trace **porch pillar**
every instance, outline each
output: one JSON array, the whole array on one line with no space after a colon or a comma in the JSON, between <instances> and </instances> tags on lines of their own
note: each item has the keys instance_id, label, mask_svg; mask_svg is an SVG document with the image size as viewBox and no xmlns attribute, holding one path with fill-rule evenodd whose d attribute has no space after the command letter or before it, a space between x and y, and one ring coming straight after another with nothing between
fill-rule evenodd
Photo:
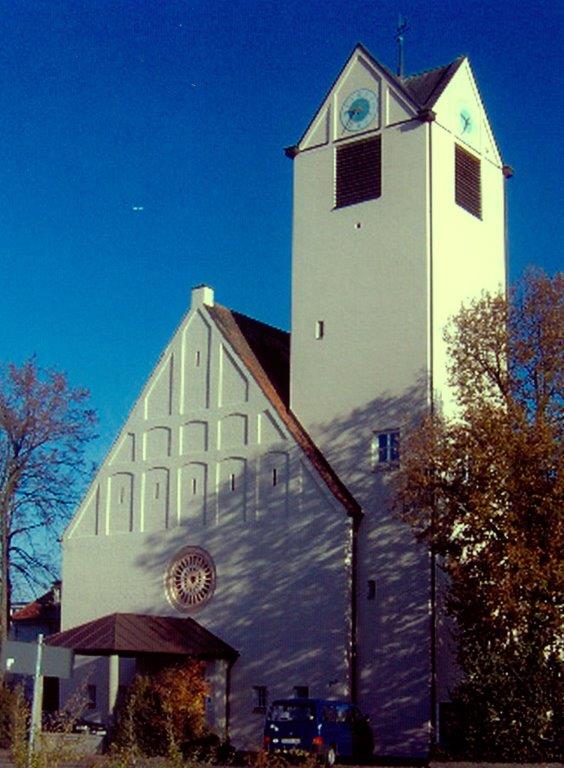
<instances>
[{"instance_id":1,"label":"porch pillar","mask_svg":"<svg viewBox=\"0 0 564 768\"><path fill-rule=\"evenodd\" d=\"M113 724L114 720L114 712L117 702L119 687L119 655L113 654L108 657L108 724Z\"/></svg>"}]
</instances>

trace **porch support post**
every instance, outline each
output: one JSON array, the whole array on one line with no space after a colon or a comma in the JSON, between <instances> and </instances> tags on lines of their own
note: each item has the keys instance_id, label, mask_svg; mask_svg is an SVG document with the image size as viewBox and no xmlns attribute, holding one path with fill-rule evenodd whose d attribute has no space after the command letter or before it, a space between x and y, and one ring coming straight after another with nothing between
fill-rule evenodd
<instances>
[{"instance_id":1,"label":"porch support post","mask_svg":"<svg viewBox=\"0 0 564 768\"><path fill-rule=\"evenodd\" d=\"M115 654L108 657L108 724L113 724L114 720L114 712L117 701L119 686L119 656Z\"/></svg>"}]
</instances>

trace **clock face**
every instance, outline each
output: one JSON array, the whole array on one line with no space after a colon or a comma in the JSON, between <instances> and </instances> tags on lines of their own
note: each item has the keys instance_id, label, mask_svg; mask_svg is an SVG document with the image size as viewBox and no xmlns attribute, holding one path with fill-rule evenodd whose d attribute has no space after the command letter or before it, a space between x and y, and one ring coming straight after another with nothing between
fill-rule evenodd
<instances>
[{"instance_id":1,"label":"clock face","mask_svg":"<svg viewBox=\"0 0 564 768\"><path fill-rule=\"evenodd\" d=\"M364 88L353 91L344 101L341 106L340 113L340 118L344 131L353 132L364 130L370 126L374 121L378 111L378 97L373 91Z\"/></svg>"},{"instance_id":2,"label":"clock face","mask_svg":"<svg viewBox=\"0 0 564 768\"><path fill-rule=\"evenodd\" d=\"M472 114L468 108L462 107L459 111L458 119L458 123L459 135L467 137L474 133L475 129L474 119Z\"/></svg>"}]
</instances>

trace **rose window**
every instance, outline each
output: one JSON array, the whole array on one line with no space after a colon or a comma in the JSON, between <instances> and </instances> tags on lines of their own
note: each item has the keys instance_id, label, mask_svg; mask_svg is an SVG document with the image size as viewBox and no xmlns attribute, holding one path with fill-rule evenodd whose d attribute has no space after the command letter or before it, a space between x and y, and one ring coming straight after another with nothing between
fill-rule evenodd
<instances>
[{"instance_id":1,"label":"rose window","mask_svg":"<svg viewBox=\"0 0 564 768\"><path fill-rule=\"evenodd\" d=\"M204 550L198 547L186 547L173 558L168 567L166 577L166 587L168 596L172 603L180 610L188 612L196 610L202 606L212 597L215 587L216 576L214 563L210 555Z\"/></svg>"}]
</instances>

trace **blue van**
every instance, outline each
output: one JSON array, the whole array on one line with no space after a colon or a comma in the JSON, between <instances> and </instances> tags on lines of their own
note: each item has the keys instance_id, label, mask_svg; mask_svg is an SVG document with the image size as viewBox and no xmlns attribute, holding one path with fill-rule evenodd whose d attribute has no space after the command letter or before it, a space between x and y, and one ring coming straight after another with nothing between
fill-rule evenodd
<instances>
[{"instance_id":1,"label":"blue van","mask_svg":"<svg viewBox=\"0 0 564 768\"><path fill-rule=\"evenodd\" d=\"M357 706L348 702L307 698L295 698L291 699L278 699L272 702L267 714L264 731L264 748L268 751L278 751L289 752L298 750L318 754L330 767L339 759L347 759L356 762L365 762L371 759L373 751L373 735L367 717L363 715Z\"/></svg>"}]
</instances>

